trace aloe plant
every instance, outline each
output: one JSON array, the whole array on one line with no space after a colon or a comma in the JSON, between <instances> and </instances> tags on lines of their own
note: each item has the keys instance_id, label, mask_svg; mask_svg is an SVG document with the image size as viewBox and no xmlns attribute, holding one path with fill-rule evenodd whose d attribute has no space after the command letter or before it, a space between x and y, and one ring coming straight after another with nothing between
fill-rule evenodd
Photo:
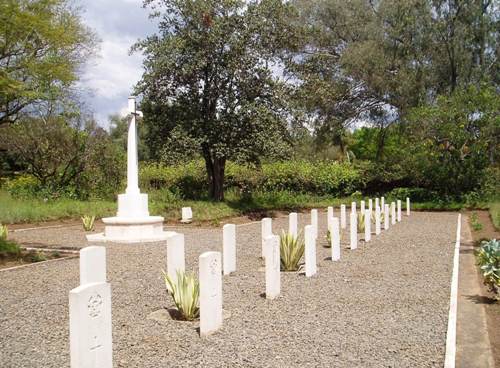
<instances>
[{"instance_id":1,"label":"aloe plant","mask_svg":"<svg viewBox=\"0 0 500 368\"><path fill-rule=\"evenodd\" d=\"M283 231L280 238L280 257L281 269L284 271L297 271L299 268L299 263L301 259L304 254L305 248L305 244L303 239L290 233L286 233Z\"/></svg>"},{"instance_id":2,"label":"aloe plant","mask_svg":"<svg viewBox=\"0 0 500 368\"><path fill-rule=\"evenodd\" d=\"M177 309L184 320L191 321L199 317L199 297L200 291L199 286L199 282L193 274L178 270L176 273L176 279L174 280L163 271L164 278L167 291L172 297Z\"/></svg>"},{"instance_id":3,"label":"aloe plant","mask_svg":"<svg viewBox=\"0 0 500 368\"><path fill-rule=\"evenodd\" d=\"M482 271L485 284L490 288L490 290L498 294L500 291L500 241L493 239L492 240L483 242L480 248L476 251L477 263Z\"/></svg>"},{"instance_id":4,"label":"aloe plant","mask_svg":"<svg viewBox=\"0 0 500 368\"><path fill-rule=\"evenodd\" d=\"M327 241L327 245L323 246L326 248L331 248L331 234L330 230L327 230L327 236L326 234ZM341 240L342 238L342 233L343 232L339 231L339 236Z\"/></svg>"},{"instance_id":5,"label":"aloe plant","mask_svg":"<svg viewBox=\"0 0 500 368\"><path fill-rule=\"evenodd\" d=\"M365 226L365 214L360 212L359 211L357 218L357 232L360 233L364 232Z\"/></svg>"},{"instance_id":6,"label":"aloe plant","mask_svg":"<svg viewBox=\"0 0 500 368\"><path fill-rule=\"evenodd\" d=\"M85 215L82 217L81 218L84 230L87 231L93 231L94 228L95 216Z\"/></svg>"},{"instance_id":7,"label":"aloe plant","mask_svg":"<svg viewBox=\"0 0 500 368\"><path fill-rule=\"evenodd\" d=\"M4 225L0 224L0 239L7 239L8 233L8 229L6 225Z\"/></svg>"}]
</instances>

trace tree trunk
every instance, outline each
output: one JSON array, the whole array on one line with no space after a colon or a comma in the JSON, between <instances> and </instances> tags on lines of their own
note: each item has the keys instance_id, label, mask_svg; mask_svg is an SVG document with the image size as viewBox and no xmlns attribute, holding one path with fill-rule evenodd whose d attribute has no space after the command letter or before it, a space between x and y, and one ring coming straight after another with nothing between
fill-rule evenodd
<instances>
[{"instance_id":1,"label":"tree trunk","mask_svg":"<svg viewBox=\"0 0 500 368\"><path fill-rule=\"evenodd\" d=\"M207 170L207 174L209 182L209 197L216 201L224 201L224 186L225 168L226 158L212 158L208 150L204 150L204 154L205 164Z\"/></svg>"}]
</instances>

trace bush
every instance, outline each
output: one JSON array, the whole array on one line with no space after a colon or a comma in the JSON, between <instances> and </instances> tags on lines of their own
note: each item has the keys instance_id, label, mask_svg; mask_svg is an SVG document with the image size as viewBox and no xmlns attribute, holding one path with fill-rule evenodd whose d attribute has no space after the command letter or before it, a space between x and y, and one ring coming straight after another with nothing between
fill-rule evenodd
<instances>
[{"instance_id":1,"label":"bush","mask_svg":"<svg viewBox=\"0 0 500 368\"><path fill-rule=\"evenodd\" d=\"M19 246L16 242L12 241L10 241L4 238L0 238L0 259L7 258L15 257L18 258L21 254L21 250Z\"/></svg>"},{"instance_id":2,"label":"bush","mask_svg":"<svg viewBox=\"0 0 500 368\"><path fill-rule=\"evenodd\" d=\"M491 291L495 292L497 296L500 291L500 241L493 239L492 240L483 242L480 248L476 251L477 263L480 267L482 271L485 285L489 287Z\"/></svg>"},{"instance_id":3,"label":"bush","mask_svg":"<svg viewBox=\"0 0 500 368\"><path fill-rule=\"evenodd\" d=\"M436 192L430 191L426 189L420 188L395 188L387 194L388 201L389 200L399 199L403 201L408 197L412 200L410 201L419 202L434 201L439 200L439 196Z\"/></svg>"},{"instance_id":4,"label":"bush","mask_svg":"<svg viewBox=\"0 0 500 368\"><path fill-rule=\"evenodd\" d=\"M184 271L177 271L177 276L175 281L164 272L164 279L168 294L172 296L175 304L183 319L190 321L199 317L199 283L194 275L185 273Z\"/></svg>"},{"instance_id":5,"label":"bush","mask_svg":"<svg viewBox=\"0 0 500 368\"><path fill-rule=\"evenodd\" d=\"M13 179L6 180L4 185L6 189L13 197L18 198L30 198L39 196L41 189L41 185L38 179L31 175L25 174L17 177Z\"/></svg>"}]
</instances>

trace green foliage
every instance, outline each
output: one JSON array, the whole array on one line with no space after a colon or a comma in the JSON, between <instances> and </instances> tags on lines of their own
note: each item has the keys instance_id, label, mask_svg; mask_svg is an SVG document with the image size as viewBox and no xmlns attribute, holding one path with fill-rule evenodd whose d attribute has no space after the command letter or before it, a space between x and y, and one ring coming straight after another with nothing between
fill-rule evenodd
<instances>
[{"instance_id":1,"label":"green foliage","mask_svg":"<svg viewBox=\"0 0 500 368\"><path fill-rule=\"evenodd\" d=\"M303 239L299 236L295 237L293 234L287 233L283 231L280 237L280 258L281 270L286 271L297 271L299 268L299 263L302 258L304 254L305 248L305 244Z\"/></svg>"},{"instance_id":2,"label":"green foliage","mask_svg":"<svg viewBox=\"0 0 500 368\"><path fill-rule=\"evenodd\" d=\"M490 203L489 208L490 216L495 227L499 232L500 230L500 202L492 202L494 203Z\"/></svg>"},{"instance_id":3,"label":"green foliage","mask_svg":"<svg viewBox=\"0 0 500 368\"><path fill-rule=\"evenodd\" d=\"M172 298L179 312L184 320L191 321L199 317L199 282L193 274L188 274L183 271L177 270L176 275L176 280L174 280L163 271L163 274L167 291Z\"/></svg>"},{"instance_id":4,"label":"green foliage","mask_svg":"<svg viewBox=\"0 0 500 368\"><path fill-rule=\"evenodd\" d=\"M12 241L10 241L5 238L0 237L0 259L15 257L13 258L19 258L21 254L21 250L19 246L16 242Z\"/></svg>"},{"instance_id":5,"label":"green foliage","mask_svg":"<svg viewBox=\"0 0 500 368\"><path fill-rule=\"evenodd\" d=\"M0 222L0 239L6 240L8 236L8 229L7 225L2 225Z\"/></svg>"},{"instance_id":6,"label":"green foliage","mask_svg":"<svg viewBox=\"0 0 500 368\"><path fill-rule=\"evenodd\" d=\"M85 215L81 217L82 223L84 230L88 232L93 231L94 227L95 217L94 215Z\"/></svg>"},{"instance_id":7,"label":"green foliage","mask_svg":"<svg viewBox=\"0 0 500 368\"><path fill-rule=\"evenodd\" d=\"M493 291L498 294L500 291L500 241L493 239L492 240L483 242L480 248L476 251L477 263L480 267L482 271L485 285L486 285Z\"/></svg>"},{"instance_id":8,"label":"green foliage","mask_svg":"<svg viewBox=\"0 0 500 368\"><path fill-rule=\"evenodd\" d=\"M365 229L365 214L361 212L358 212L357 217L357 232L359 233L363 233Z\"/></svg>"},{"instance_id":9,"label":"green foliage","mask_svg":"<svg viewBox=\"0 0 500 368\"><path fill-rule=\"evenodd\" d=\"M479 221L478 218L477 213L473 212L475 213L472 213L470 218L471 224L472 227L474 231L478 231L482 230L483 226Z\"/></svg>"},{"instance_id":10,"label":"green foliage","mask_svg":"<svg viewBox=\"0 0 500 368\"><path fill-rule=\"evenodd\" d=\"M33 263L46 261L47 259L46 255L43 252L39 251L30 251L24 258L30 262Z\"/></svg>"}]
</instances>

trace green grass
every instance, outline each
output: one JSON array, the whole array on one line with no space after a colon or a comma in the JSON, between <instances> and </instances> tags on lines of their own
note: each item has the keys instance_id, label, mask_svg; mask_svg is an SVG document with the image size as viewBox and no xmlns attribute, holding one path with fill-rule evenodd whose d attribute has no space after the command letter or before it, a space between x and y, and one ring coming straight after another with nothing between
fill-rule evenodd
<instances>
[{"instance_id":1,"label":"green grass","mask_svg":"<svg viewBox=\"0 0 500 368\"><path fill-rule=\"evenodd\" d=\"M490 203L489 210L490 215L493 223L496 229L500 231L500 202L499 201Z\"/></svg>"},{"instance_id":2,"label":"green grass","mask_svg":"<svg viewBox=\"0 0 500 368\"><path fill-rule=\"evenodd\" d=\"M476 212L473 212L470 218L471 224L472 227L474 231L478 231L482 230L483 226L479 220Z\"/></svg>"}]
</instances>

